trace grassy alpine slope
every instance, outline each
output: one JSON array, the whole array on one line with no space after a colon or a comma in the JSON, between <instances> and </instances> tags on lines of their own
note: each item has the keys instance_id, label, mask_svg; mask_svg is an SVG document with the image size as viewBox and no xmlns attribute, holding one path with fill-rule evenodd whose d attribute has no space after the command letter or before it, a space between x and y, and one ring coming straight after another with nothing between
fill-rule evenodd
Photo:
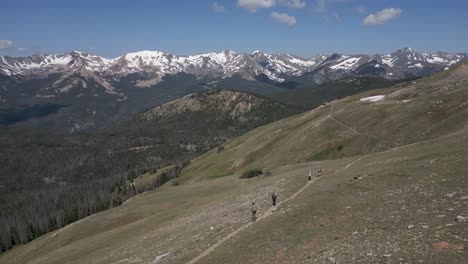
<instances>
[{"instance_id":1,"label":"grassy alpine slope","mask_svg":"<svg viewBox=\"0 0 468 264\"><path fill-rule=\"evenodd\" d=\"M213 150L193 161L177 180L182 185L173 187L170 183L157 190L137 195L121 206L86 218L5 253L0 256L0 263L182 263L194 260L205 250L230 234L236 234L201 257L197 263L340 263L347 262L370 263L467 263L468 225L460 216L468 217L468 166L468 64L429 77L394 87L376 90L334 101L323 107L258 128L226 144L224 151ZM292 199L282 204L267 217L252 225L244 227L249 220L249 204L254 200L258 204L260 216L267 214L270 204L270 194L276 191L280 202L295 194ZM243 171L257 167L271 172L272 176L238 179ZM322 167L325 174L306 187L306 173L308 169ZM372 102L359 100L373 95L386 95L381 101Z\"/></svg>"}]
</instances>

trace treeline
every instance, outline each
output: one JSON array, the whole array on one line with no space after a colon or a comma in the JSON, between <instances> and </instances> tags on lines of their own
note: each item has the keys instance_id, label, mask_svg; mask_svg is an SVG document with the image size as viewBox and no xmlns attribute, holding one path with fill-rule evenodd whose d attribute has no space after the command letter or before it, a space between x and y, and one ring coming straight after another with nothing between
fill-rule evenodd
<instances>
[{"instance_id":1,"label":"treeline","mask_svg":"<svg viewBox=\"0 0 468 264\"><path fill-rule=\"evenodd\" d=\"M141 188L135 188L133 181L129 183L127 189L126 187L127 192L130 190L136 193L146 192L159 187L163 185L167 182L178 177L181 173L183 168L189 165L191 162L190 160L187 160L183 161L177 162L177 164L168 168L164 169L164 171L157 176L151 183L146 185ZM159 171L155 170L150 173L156 174ZM125 190L126 189L122 188L123 192L125 195ZM175 182L174 182L176 186L179 183Z\"/></svg>"}]
</instances>

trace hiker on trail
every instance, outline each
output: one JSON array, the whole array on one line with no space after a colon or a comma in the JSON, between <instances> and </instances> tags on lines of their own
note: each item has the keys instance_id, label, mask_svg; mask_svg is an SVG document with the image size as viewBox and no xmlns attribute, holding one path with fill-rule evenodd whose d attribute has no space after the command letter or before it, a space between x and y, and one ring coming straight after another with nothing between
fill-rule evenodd
<instances>
[{"instance_id":1,"label":"hiker on trail","mask_svg":"<svg viewBox=\"0 0 468 264\"><path fill-rule=\"evenodd\" d=\"M312 175L312 171L310 168L308 175L308 180L311 181Z\"/></svg>"},{"instance_id":2,"label":"hiker on trail","mask_svg":"<svg viewBox=\"0 0 468 264\"><path fill-rule=\"evenodd\" d=\"M319 168L317 172L317 177L320 177L322 172L321 168Z\"/></svg>"},{"instance_id":3,"label":"hiker on trail","mask_svg":"<svg viewBox=\"0 0 468 264\"><path fill-rule=\"evenodd\" d=\"M275 193L273 193L272 196L272 200L273 206L276 206L276 203L277 197Z\"/></svg>"},{"instance_id":4,"label":"hiker on trail","mask_svg":"<svg viewBox=\"0 0 468 264\"><path fill-rule=\"evenodd\" d=\"M251 218L252 222L256 222L256 214L257 210L256 206L254 202L252 202L251 208L252 220Z\"/></svg>"}]
</instances>

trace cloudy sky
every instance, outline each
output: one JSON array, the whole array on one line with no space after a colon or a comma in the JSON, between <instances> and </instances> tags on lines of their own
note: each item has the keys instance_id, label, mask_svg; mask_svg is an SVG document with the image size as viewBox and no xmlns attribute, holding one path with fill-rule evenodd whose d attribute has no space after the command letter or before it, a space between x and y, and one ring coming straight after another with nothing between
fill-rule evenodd
<instances>
[{"instance_id":1,"label":"cloudy sky","mask_svg":"<svg viewBox=\"0 0 468 264\"><path fill-rule=\"evenodd\" d=\"M36 53L60 53L72 50L78 50L107 57L114 57L130 51L146 50L159 50L182 55L230 49L240 52L250 52L258 49L270 53L292 53L303 56L309 56L320 53L386 53L402 47L410 47L425 52L439 51L468 52L468 1L450 0L427 0L423 1L401 0L192 0L68 0L4 0L0 5L2 16L0 28L0 55L24 56Z\"/></svg>"}]
</instances>

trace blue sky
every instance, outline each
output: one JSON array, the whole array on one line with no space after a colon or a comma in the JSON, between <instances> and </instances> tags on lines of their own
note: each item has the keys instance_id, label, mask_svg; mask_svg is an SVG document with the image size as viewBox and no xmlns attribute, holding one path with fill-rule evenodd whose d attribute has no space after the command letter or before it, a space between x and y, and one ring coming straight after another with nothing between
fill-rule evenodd
<instances>
[{"instance_id":1,"label":"blue sky","mask_svg":"<svg viewBox=\"0 0 468 264\"><path fill-rule=\"evenodd\" d=\"M128 52L142 50L158 50L182 55L230 49L240 52L250 52L258 49L270 53L292 53L303 56L310 56L320 53L386 53L402 47L410 47L425 52L439 51L468 52L468 1L450 0L441 1L431 0L420 1L412 0L206 0L69 0L5 0L0 3L1 18L0 33L0 55L24 56L36 53L63 53L74 49L107 57L114 57Z\"/></svg>"}]
</instances>

